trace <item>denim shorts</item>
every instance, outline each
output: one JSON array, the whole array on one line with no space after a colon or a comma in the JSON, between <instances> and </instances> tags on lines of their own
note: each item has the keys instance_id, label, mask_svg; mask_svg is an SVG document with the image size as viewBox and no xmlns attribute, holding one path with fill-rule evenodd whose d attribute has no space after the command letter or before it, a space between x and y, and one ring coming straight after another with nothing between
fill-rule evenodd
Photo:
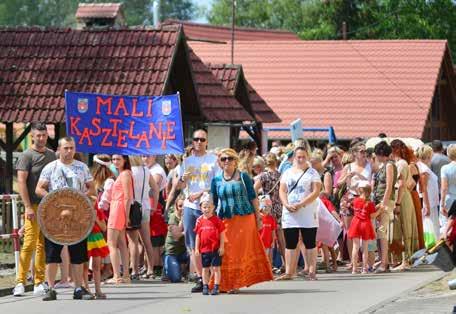
<instances>
[{"instance_id":1,"label":"denim shorts","mask_svg":"<svg viewBox=\"0 0 456 314\"><path fill-rule=\"evenodd\" d=\"M218 251L214 251L214 252L203 253L201 254L202 260L202 267L205 268L212 266L217 267L217 266L221 266L222 261L222 257L219 255Z\"/></svg>"},{"instance_id":2,"label":"denim shorts","mask_svg":"<svg viewBox=\"0 0 456 314\"><path fill-rule=\"evenodd\" d=\"M199 209L195 209L187 207L184 207L183 214L183 224L184 230L185 244L187 248L187 250L193 250L195 247L195 241L196 235L194 231L195 225L196 225L196 221L202 214L201 210Z\"/></svg>"}]
</instances>

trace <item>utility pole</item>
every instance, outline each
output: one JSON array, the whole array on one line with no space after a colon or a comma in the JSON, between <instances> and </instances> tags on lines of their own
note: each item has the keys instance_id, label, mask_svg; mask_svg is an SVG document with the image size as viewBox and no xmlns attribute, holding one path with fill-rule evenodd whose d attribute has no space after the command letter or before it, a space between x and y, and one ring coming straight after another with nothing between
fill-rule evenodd
<instances>
[{"instance_id":1,"label":"utility pole","mask_svg":"<svg viewBox=\"0 0 456 314\"><path fill-rule=\"evenodd\" d=\"M231 64L234 64L234 50L235 32L235 14L236 4L236 0L232 0L232 17L231 42Z\"/></svg>"},{"instance_id":2,"label":"utility pole","mask_svg":"<svg viewBox=\"0 0 456 314\"><path fill-rule=\"evenodd\" d=\"M343 40L347 40L347 23L344 21L342 24L342 34Z\"/></svg>"}]
</instances>

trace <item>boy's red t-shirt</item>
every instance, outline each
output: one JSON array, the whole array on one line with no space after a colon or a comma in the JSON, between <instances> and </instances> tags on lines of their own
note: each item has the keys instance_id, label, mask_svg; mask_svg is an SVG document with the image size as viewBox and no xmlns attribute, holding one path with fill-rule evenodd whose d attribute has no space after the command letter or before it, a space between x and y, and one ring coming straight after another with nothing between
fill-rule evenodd
<instances>
[{"instance_id":1,"label":"boy's red t-shirt","mask_svg":"<svg viewBox=\"0 0 456 314\"><path fill-rule=\"evenodd\" d=\"M214 215L212 217L208 218L201 216L197 219L196 224L194 231L199 236L200 240L200 244L199 249L200 253L207 253L214 252L218 250L220 246L220 235L225 229L224 225L221 219L218 216Z\"/></svg>"},{"instance_id":2,"label":"boy's red t-shirt","mask_svg":"<svg viewBox=\"0 0 456 314\"><path fill-rule=\"evenodd\" d=\"M159 203L157 204L157 208L155 211L151 212L150 219L150 237L166 236L167 234L168 227L163 217L163 209L162 205ZM153 198L150 198L151 204L153 203Z\"/></svg>"},{"instance_id":3,"label":"boy's red t-shirt","mask_svg":"<svg viewBox=\"0 0 456 314\"><path fill-rule=\"evenodd\" d=\"M269 215L263 215L262 218L262 223L263 227L259 231L260 237L262 241L265 248L271 248L272 246L272 241L273 237L272 236L274 231L277 230L277 224L273 216L268 214Z\"/></svg>"}]
</instances>

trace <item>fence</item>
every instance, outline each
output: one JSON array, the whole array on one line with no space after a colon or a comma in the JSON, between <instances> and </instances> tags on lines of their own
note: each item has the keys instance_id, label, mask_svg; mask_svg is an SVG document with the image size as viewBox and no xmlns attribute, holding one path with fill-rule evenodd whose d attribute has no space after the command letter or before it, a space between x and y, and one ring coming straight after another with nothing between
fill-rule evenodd
<instances>
[{"instance_id":1,"label":"fence","mask_svg":"<svg viewBox=\"0 0 456 314\"><path fill-rule=\"evenodd\" d=\"M1 227L0 240L2 243L3 250L6 251L7 243L12 243L12 245L14 252L16 271L17 272L19 261L20 248L19 231L21 223L21 211L18 207L19 197L17 194L9 194L5 195L0 195L1 207Z\"/></svg>"}]
</instances>

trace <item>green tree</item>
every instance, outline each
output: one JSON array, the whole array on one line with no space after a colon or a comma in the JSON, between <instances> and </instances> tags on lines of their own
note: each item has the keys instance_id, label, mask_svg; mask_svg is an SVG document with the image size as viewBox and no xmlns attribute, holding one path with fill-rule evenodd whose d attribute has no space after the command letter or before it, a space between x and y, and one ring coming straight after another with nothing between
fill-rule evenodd
<instances>
[{"instance_id":1,"label":"green tree","mask_svg":"<svg viewBox=\"0 0 456 314\"><path fill-rule=\"evenodd\" d=\"M236 17L236 26L285 29L297 33L302 39L342 39L342 23L346 22L349 39L447 39L455 57L456 51L456 1L449 0L293 0L237 0ZM212 10L206 14L210 23L221 25L230 25L232 15L232 0L215 0Z\"/></svg>"}]
</instances>

